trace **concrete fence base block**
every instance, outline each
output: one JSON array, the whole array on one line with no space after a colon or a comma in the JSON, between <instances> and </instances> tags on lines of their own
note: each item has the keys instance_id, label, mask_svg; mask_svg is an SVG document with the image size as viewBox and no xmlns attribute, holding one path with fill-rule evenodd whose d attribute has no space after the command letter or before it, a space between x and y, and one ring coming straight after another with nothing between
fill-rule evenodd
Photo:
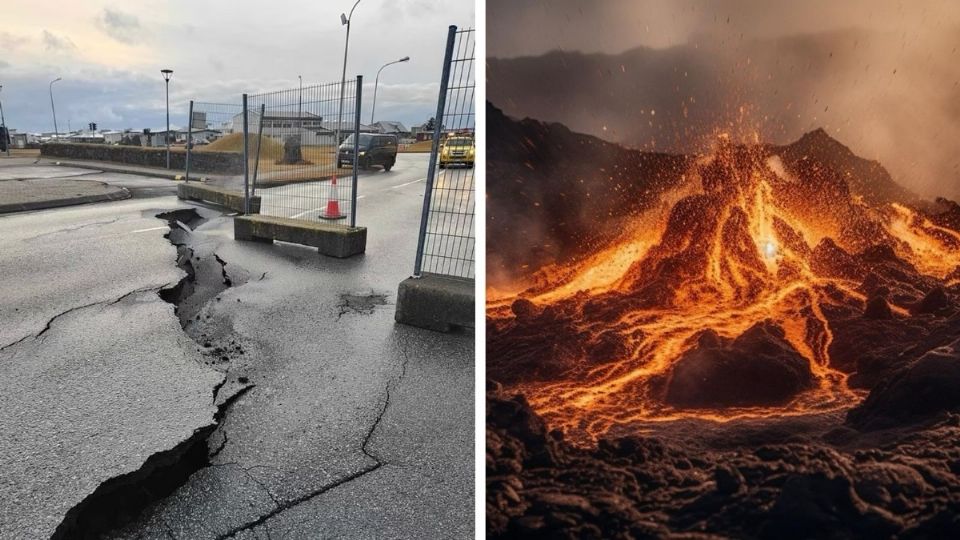
<instances>
[{"instance_id":1,"label":"concrete fence base block","mask_svg":"<svg viewBox=\"0 0 960 540\"><path fill-rule=\"evenodd\" d=\"M425 274L419 278L412 277L403 281L399 286L395 317L396 322L438 331L448 332L455 328L471 328L475 326L474 317L475 295L473 280L466 280L431 274Z\"/></svg>"},{"instance_id":2,"label":"concrete fence base block","mask_svg":"<svg viewBox=\"0 0 960 540\"><path fill-rule=\"evenodd\" d=\"M244 212L244 194L239 192L195 182L185 182L178 185L178 199L202 201L224 207L237 212ZM259 196L253 196L250 200L250 214L259 214L261 200Z\"/></svg>"},{"instance_id":3,"label":"concrete fence base block","mask_svg":"<svg viewBox=\"0 0 960 540\"><path fill-rule=\"evenodd\" d=\"M276 240L316 247L321 255L343 258L364 253L367 233L366 227L351 227L272 216L254 215L234 217L234 240L259 241L268 241Z\"/></svg>"}]
</instances>

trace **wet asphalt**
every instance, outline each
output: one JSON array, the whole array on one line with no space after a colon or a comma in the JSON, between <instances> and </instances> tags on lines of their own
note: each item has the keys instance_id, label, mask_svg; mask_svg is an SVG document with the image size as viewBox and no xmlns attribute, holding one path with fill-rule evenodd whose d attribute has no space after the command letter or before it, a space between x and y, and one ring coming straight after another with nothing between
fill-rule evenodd
<instances>
[{"instance_id":1,"label":"wet asphalt","mask_svg":"<svg viewBox=\"0 0 960 540\"><path fill-rule=\"evenodd\" d=\"M66 511L113 474L136 468L154 449L173 446L212 421L214 388L250 388L224 407L221 420L209 440L209 465L192 474L183 486L153 504L111 537L270 538L459 538L473 535L473 366L473 334L440 334L393 323L397 285L412 272L428 156L402 154L392 172L369 171L360 176L358 224L369 228L366 254L346 260L322 258L312 249L296 245L234 242L230 217L212 209L176 200L174 182L131 175L94 173L82 177L122 185L134 192L134 199L0 217L0 369L1 430L28 434L0 441L0 460L8 464L0 493L0 537L48 538ZM185 331L156 291L176 283L185 273L176 266L177 249L164 237L170 227L153 216L165 210L194 207L208 219L186 235L196 254L217 255L234 283L205 305Z\"/></svg>"}]
</instances>

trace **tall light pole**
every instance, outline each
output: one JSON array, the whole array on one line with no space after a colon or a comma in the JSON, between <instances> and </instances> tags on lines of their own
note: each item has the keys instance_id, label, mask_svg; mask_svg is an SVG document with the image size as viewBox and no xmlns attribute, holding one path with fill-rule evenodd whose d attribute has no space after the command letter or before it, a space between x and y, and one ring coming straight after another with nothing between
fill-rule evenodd
<instances>
[{"instance_id":1,"label":"tall light pole","mask_svg":"<svg viewBox=\"0 0 960 540\"><path fill-rule=\"evenodd\" d=\"M341 13L341 23L347 27L346 32L344 56L342 75L340 94L338 116L338 121L336 133L336 144L339 148L342 123L342 113L344 97L345 78L350 29L353 12L361 0L356 0L348 15Z\"/></svg>"},{"instance_id":2,"label":"tall light pole","mask_svg":"<svg viewBox=\"0 0 960 540\"><path fill-rule=\"evenodd\" d=\"M173 70L167 69L162 69L161 72L166 84L166 129L165 133L166 151L166 168L170 170L170 141L169 130L170 126L169 119L169 81L173 74Z\"/></svg>"},{"instance_id":3,"label":"tall light pole","mask_svg":"<svg viewBox=\"0 0 960 540\"><path fill-rule=\"evenodd\" d=\"M56 118L54 100L52 89L53 84L63 79L59 77L49 83L49 89L53 119L55 130L55 137L59 142L59 135Z\"/></svg>"},{"instance_id":4,"label":"tall light pole","mask_svg":"<svg viewBox=\"0 0 960 540\"><path fill-rule=\"evenodd\" d=\"M302 76L298 75L299 82L298 105L298 127L300 128L300 132L298 132L298 136L302 131L303 126L302 117Z\"/></svg>"},{"instance_id":5,"label":"tall light pole","mask_svg":"<svg viewBox=\"0 0 960 540\"><path fill-rule=\"evenodd\" d=\"M386 63L378 70L375 83L375 87L371 112L371 126L374 122L374 116L376 100L378 84L379 76L381 71L386 67L393 64L399 63L406 62L410 60L410 56L406 56L398 60Z\"/></svg>"},{"instance_id":6,"label":"tall light pole","mask_svg":"<svg viewBox=\"0 0 960 540\"><path fill-rule=\"evenodd\" d=\"M3 115L2 100L0 100L0 127L2 127L1 131L3 132L4 139L4 146L7 157L10 157L10 142L11 140L5 124L5 119ZM0 91L2 91L2 85L0 85Z\"/></svg>"}]
</instances>

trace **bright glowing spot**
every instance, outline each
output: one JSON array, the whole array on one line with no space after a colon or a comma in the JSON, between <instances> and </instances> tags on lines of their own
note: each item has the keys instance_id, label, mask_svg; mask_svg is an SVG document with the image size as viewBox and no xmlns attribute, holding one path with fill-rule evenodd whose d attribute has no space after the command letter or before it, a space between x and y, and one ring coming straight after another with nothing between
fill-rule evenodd
<instances>
[{"instance_id":1,"label":"bright glowing spot","mask_svg":"<svg viewBox=\"0 0 960 540\"><path fill-rule=\"evenodd\" d=\"M762 250L763 254L766 258L771 259L775 257L777 253L777 248L776 244L772 241L768 240L763 245Z\"/></svg>"}]
</instances>

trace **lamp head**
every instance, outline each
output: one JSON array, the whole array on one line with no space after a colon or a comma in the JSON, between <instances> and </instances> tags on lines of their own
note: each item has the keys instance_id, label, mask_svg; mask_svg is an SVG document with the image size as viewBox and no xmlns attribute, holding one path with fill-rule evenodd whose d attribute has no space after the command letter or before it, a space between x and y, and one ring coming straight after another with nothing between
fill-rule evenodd
<instances>
[{"instance_id":1,"label":"lamp head","mask_svg":"<svg viewBox=\"0 0 960 540\"><path fill-rule=\"evenodd\" d=\"M173 72L173 70L169 69L162 69L161 72L164 79L164 80L169 81L172 76Z\"/></svg>"},{"instance_id":2,"label":"lamp head","mask_svg":"<svg viewBox=\"0 0 960 540\"><path fill-rule=\"evenodd\" d=\"M342 25L347 25L349 22L345 14L341 13L340 17Z\"/></svg>"},{"instance_id":3,"label":"lamp head","mask_svg":"<svg viewBox=\"0 0 960 540\"><path fill-rule=\"evenodd\" d=\"M410 57L408 56L406 56L398 60L398 62L406 62L410 60Z\"/></svg>"}]
</instances>

